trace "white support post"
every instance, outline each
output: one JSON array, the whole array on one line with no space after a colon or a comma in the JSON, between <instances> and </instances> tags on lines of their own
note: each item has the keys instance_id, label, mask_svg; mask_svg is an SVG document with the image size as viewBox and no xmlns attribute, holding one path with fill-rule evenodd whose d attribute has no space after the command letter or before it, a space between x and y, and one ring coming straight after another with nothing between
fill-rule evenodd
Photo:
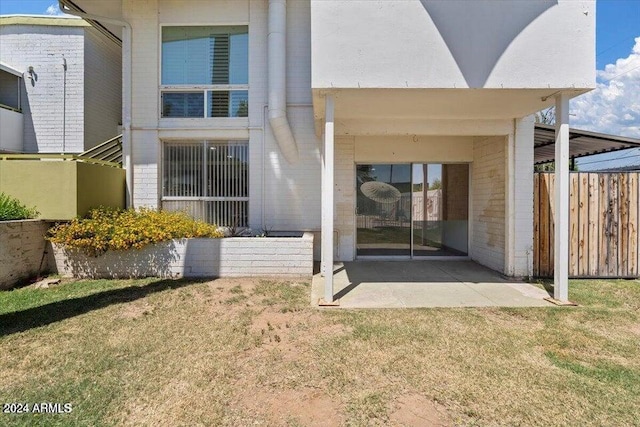
<instances>
[{"instance_id":1,"label":"white support post","mask_svg":"<svg viewBox=\"0 0 640 427\"><path fill-rule=\"evenodd\" d=\"M515 276L515 249L516 233L515 226L516 210L515 195L516 189L515 150L516 142L515 119L514 121L514 130L507 136L506 141L507 162L506 171L506 207L505 238L506 248L504 273L508 276Z\"/></svg>"},{"instance_id":2,"label":"white support post","mask_svg":"<svg viewBox=\"0 0 640 427\"><path fill-rule=\"evenodd\" d=\"M333 95L326 95L325 102L324 154L323 159L322 190L322 226L321 233L322 255L322 271L324 275L324 302L329 303L333 302L333 257L334 213L334 102Z\"/></svg>"},{"instance_id":3,"label":"white support post","mask_svg":"<svg viewBox=\"0 0 640 427\"><path fill-rule=\"evenodd\" d=\"M568 274L569 252L569 147L569 98L567 94L561 93L555 97L556 102L555 147L555 224L554 259L554 298L559 301L568 302Z\"/></svg>"}]
</instances>

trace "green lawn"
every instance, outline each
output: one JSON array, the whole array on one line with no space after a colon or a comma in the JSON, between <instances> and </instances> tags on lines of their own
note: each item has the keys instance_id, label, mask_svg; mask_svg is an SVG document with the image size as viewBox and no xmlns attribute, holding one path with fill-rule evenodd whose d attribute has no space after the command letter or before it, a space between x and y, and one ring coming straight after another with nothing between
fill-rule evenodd
<instances>
[{"instance_id":1,"label":"green lawn","mask_svg":"<svg viewBox=\"0 0 640 427\"><path fill-rule=\"evenodd\" d=\"M0 414L0 425L230 425L434 425L592 425L625 426L640 424L640 281L571 281L570 298L581 305L573 308L358 310L318 310L309 306L309 284L242 279L224 279L202 282L147 279L134 281L78 281L44 289L24 288L0 294L0 403L71 403L73 410L67 414Z\"/></svg>"}]
</instances>

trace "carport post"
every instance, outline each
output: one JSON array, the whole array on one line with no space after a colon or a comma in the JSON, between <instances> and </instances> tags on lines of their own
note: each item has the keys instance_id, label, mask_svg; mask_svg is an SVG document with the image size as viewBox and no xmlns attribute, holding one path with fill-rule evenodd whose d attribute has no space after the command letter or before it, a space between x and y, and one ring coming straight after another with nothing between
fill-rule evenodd
<instances>
[{"instance_id":1,"label":"carport post","mask_svg":"<svg viewBox=\"0 0 640 427\"><path fill-rule=\"evenodd\" d=\"M322 255L322 271L324 275L324 302L329 303L333 301L333 261L334 209L334 101L333 95L327 94L325 100L324 154L323 159L322 190L322 224L321 233Z\"/></svg>"},{"instance_id":2,"label":"carport post","mask_svg":"<svg viewBox=\"0 0 640 427\"><path fill-rule=\"evenodd\" d=\"M555 217L554 260L554 298L559 301L568 302L568 274L569 252L569 163L569 98L567 94L561 93L555 96L556 103L555 144Z\"/></svg>"}]
</instances>

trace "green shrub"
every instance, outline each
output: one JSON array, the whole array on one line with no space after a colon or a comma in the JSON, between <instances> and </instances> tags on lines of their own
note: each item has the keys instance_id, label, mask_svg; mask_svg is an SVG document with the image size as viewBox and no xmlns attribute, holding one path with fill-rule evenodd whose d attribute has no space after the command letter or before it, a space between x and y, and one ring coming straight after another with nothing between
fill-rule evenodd
<instances>
[{"instance_id":1,"label":"green shrub","mask_svg":"<svg viewBox=\"0 0 640 427\"><path fill-rule=\"evenodd\" d=\"M183 213L160 211L149 209L131 210L120 210L101 208L90 211L86 218L73 220L67 223L59 224L49 230L48 239L52 242L66 247L82 249L94 255L98 255L109 250L139 249L147 245L175 239L201 237L217 238L222 237L222 233L217 226L192 219Z\"/></svg>"},{"instance_id":2,"label":"green shrub","mask_svg":"<svg viewBox=\"0 0 640 427\"><path fill-rule=\"evenodd\" d=\"M28 208L17 199L0 192L0 221L18 220L35 218L40 213L34 208Z\"/></svg>"}]
</instances>

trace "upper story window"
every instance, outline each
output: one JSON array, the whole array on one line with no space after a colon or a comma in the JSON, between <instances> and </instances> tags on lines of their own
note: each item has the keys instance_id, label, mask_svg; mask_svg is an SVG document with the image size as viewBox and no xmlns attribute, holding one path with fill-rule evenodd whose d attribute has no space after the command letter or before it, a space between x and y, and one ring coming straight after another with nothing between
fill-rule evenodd
<instances>
[{"instance_id":1,"label":"upper story window","mask_svg":"<svg viewBox=\"0 0 640 427\"><path fill-rule=\"evenodd\" d=\"M185 27L162 27L161 95L162 101L162 117L198 118L211 117L248 117L248 26L187 26Z\"/></svg>"}]
</instances>

